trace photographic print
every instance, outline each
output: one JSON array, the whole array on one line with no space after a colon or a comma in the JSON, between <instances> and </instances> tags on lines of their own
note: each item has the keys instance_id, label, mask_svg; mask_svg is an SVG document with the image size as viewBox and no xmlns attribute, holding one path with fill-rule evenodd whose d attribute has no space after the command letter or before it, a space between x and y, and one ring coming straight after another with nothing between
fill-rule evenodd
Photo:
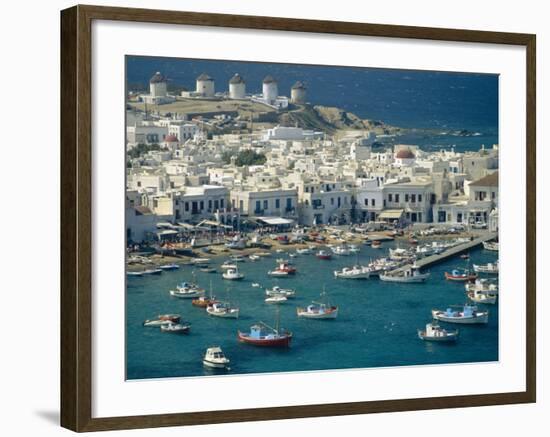
<instances>
[{"instance_id":1,"label":"photographic print","mask_svg":"<svg viewBox=\"0 0 550 437\"><path fill-rule=\"evenodd\" d=\"M128 380L174 377L193 377L489 362L499 361L499 240L499 76L494 74L235 61L126 56L125 136L126 174L126 376Z\"/></svg>"}]
</instances>

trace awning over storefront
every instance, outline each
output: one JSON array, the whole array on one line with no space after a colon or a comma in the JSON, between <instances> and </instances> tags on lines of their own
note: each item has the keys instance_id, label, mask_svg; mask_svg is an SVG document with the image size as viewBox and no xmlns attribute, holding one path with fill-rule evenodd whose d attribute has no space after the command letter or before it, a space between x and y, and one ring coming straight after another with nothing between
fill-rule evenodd
<instances>
[{"instance_id":1,"label":"awning over storefront","mask_svg":"<svg viewBox=\"0 0 550 437\"><path fill-rule=\"evenodd\" d=\"M390 209L382 211L379 215L377 219L386 220L399 220L403 216L404 210L402 209Z\"/></svg>"},{"instance_id":2,"label":"awning over storefront","mask_svg":"<svg viewBox=\"0 0 550 437\"><path fill-rule=\"evenodd\" d=\"M165 229L165 230L158 231L155 233L159 239L166 237L167 237L179 234L178 233L178 231L174 230Z\"/></svg>"},{"instance_id":3,"label":"awning over storefront","mask_svg":"<svg viewBox=\"0 0 550 437\"><path fill-rule=\"evenodd\" d=\"M279 225L292 225L295 221L291 219L287 219L280 217L257 217L256 219L268 225L274 226Z\"/></svg>"}]
</instances>

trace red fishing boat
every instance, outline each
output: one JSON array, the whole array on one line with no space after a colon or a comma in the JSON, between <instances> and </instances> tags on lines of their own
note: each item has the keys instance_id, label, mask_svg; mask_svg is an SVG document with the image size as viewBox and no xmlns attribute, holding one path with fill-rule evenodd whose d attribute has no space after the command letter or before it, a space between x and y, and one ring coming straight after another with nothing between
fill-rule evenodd
<instances>
[{"instance_id":1,"label":"red fishing boat","mask_svg":"<svg viewBox=\"0 0 550 437\"><path fill-rule=\"evenodd\" d=\"M273 328L263 322L259 322L251 327L249 333L244 333L238 330L238 340L245 343L257 346L268 347L289 347L292 337L292 333L286 330L281 330L279 327L279 311L277 310L276 326Z\"/></svg>"},{"instance_id":2,"label":"red fishing boat","mask_svg":"<svg viewBox=\"0 0 550 437\"><path fill-rule=\"evenodd\" d=\"M445 271L445 277L447 280L460 282L473 281L479 276L475 273L473 273L468 269L453 269L450 273Z\"/></svg>"},{"instance_id":3,"label":"red fishing boat","mask_svg":"<svg viewBox=\"0 0 550 437\"><path fill-rule=\"evenodd\" d=\"M274 270L267 273L271 276L285 276L292 275L296 273L296 268L293 267L288 264L288 262L281 262L278 267Z\"/></svg>"},{"instance_id":4,"label":"red fishing boat","mask_svg":"<svg viewBox=\"0 0 550 437\"><path fill-rule=\"evenodd\" d=\"M257 346L270 347L289 347L292 337L292 333L286 331L281 333L260 322L260 323L251 326L249 334L238 331L238 338L241 342Z\"/></svg>"}]
</instances>

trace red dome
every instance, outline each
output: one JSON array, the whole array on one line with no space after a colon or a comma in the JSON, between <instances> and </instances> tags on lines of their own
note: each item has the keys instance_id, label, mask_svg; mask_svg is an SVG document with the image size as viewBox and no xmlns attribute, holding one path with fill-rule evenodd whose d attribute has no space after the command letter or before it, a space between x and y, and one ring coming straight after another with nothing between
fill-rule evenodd
<instances>
[{"instance_id":1,"label":"red dome","mask_svg":"<svg viewBox=\"0 0 550 437\"><path fill-rule=\"evenodd\" d=\"M171 134L167 136L166 136L164 140L166 142L177 142L179 141L177 137L175 135Z\"/></svg>"},{"instance_id":2,"label":"red dome","mask_svg":"<svg viewBox=\"0 0 550 437\"><path fill-rule=\"evenodd\" d=\"M415 157L414 153L409 149L402 149L398 151L395 156L398 159L414 159Z\"/></svg>"}]
</instances>

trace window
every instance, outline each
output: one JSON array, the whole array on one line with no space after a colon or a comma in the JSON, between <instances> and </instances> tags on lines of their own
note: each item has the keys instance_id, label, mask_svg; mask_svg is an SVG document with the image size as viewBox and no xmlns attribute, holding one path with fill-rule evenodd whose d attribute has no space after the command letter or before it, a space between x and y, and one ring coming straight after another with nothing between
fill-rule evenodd
<instances>
[{"instance_id":1,"label":"window","mask_svg":"<svg viewBox=\"0 0 550 437\"><path fill-rule=\"evenodd\" d=\"M256 211L260 211L261 207L261 203L260 201L256 201Z\"/></svg>"},{"instance_id":2,"label":"window","mask_svg":"<svg viewBox=\"0 0 550 437\"><path fill-rule=\"evenodd\" d=\"M276 209L280 209L280 199L276 199L275 202L275 207Z\"/></svg>"},{"instance_id":3,"label":"window","mask_svg":"<svg viewBox=\"0 0 550 437\"><path fill-rule=\"evenodd\" d=\"M217 210L219 209L219 202L218 200L214 200L214 209Z\"/></svg>"},{"instance_id":4,"label":"window","mask_svg":"<svg viewBox=\"0 0 550 437\"><path fill-rule=\"evenodd\" d=\"M405 194L404 197L405 195L405 202L408 202L409 200L409 194ZM412 196L414 196L413 194ZM413 201L414 203L414 200Z\"/></svg>"},{"instance_id":5,"label":"window","mask_svg":"<svg viewBox=\"0 0 550 437\"><path fill-rule=\"evenodd\" d=\"M369 204L367 197L366 199L365 197L364 202L365 206L368 206Z\"/></svg>"},{"instance_id":6,"label":"window","mask_svg":"<svg viewBox=\"0 0 550 437\"><path fill-rule=\"evenodd\" d=\"M388 201L391 202L393 201L393 196L390 192L390 194L388 194Z\"/></svg>"},{"instance_id":7,"label":"window","mask_svg":"<svg viewBox=\"0 0 550 437\"><path fill-rule=\"evenodd\" d=\"M204 210L204 201L200 201L200 209L201 211Z\"/></svg>"},{"instance_id":8,"label":"window","mask_svg":"<svg viewBox=\"0 0 550 437\"><path fill-rule=\"evenodd\" d=\"M411 202L414 203L416 202L416 196L417 195L413 194L411 196Z\"/></svg>"},{"instance_id":9,"label":"window","mask_svg":"<svg viewBox=\"0 0 550 437\"><path fill-rule=\"evenodd\" d=\"M371 206L373 206L374 207L376 203L374 198L372 199L371 200Z\"/></svg>"},{"instance_id":10,"label":"window","mask_svg":"<svg viewBox=\"0 0 550 437\"><path fill-rule=\"evenodd\" d=\"M420 194L418 194L418 201L419 203L422 202L422 195Z\"/></svg>"},{"instance_id":11,"label":"window","mask_svg":"<svg viewBox=\"0 0 550 437\"><path fill-rule=\"evenodd\" d=\"M395 202L398 203L399 203L399 194L395 194Z\"/></svg>"},{"instance_id":12,"label":"window","mask_svg":"<svg viewBox=\"0 0 550 437\"><path fill-rule=\"evenodd\" d=\"M137 181L137 186L140 187L142 186L141 181Z\"/></svg>"},{"instance_id":13,"label":"window","mask_svg":"<svg viewBox=\"0 0 550 437\"><path fill-rule=\"evenodd\" d=\"M289 208L289 211L292 207L292 200L291 198L287 198L286 201L286 206L288 210Z\"/></svg>"},{"instance_id":14,"label":"window","mask_svg":"<svg viewBox=\"0 0 550 437\"><path fill-rule=\"evenodd\" d=\"M220 208L223 209L224 207L224 199L220 199Z\"/></svg>"},{"instance_id":15,"label":"window","mask_svg":"<svg viewBox=\"0 0 550 437\"><path fill-rule=\"evenodd\" d=\"M185 202L185 208L184 208L187 213L189 210L189 202Z\"/></svg>"},{"instance_id":16,"label":"window","mask_svg":"<svg viewBox=\"0 0 550 437\"><path fill-rule=\"evenodd\" d=\"M268 209L268 200L264 200L263 203L264 210L267 209Z\"/></svg>"},{"instance_id":17,"label":"window","mask_svg":"<svg viewBox=\"0 0 550 437\"><path fill-rule=\"evenodd\" d=\"M212 201L210 198L208 201L208 209L211 210L212 208Z\"/></svg>"}]
</instances>

